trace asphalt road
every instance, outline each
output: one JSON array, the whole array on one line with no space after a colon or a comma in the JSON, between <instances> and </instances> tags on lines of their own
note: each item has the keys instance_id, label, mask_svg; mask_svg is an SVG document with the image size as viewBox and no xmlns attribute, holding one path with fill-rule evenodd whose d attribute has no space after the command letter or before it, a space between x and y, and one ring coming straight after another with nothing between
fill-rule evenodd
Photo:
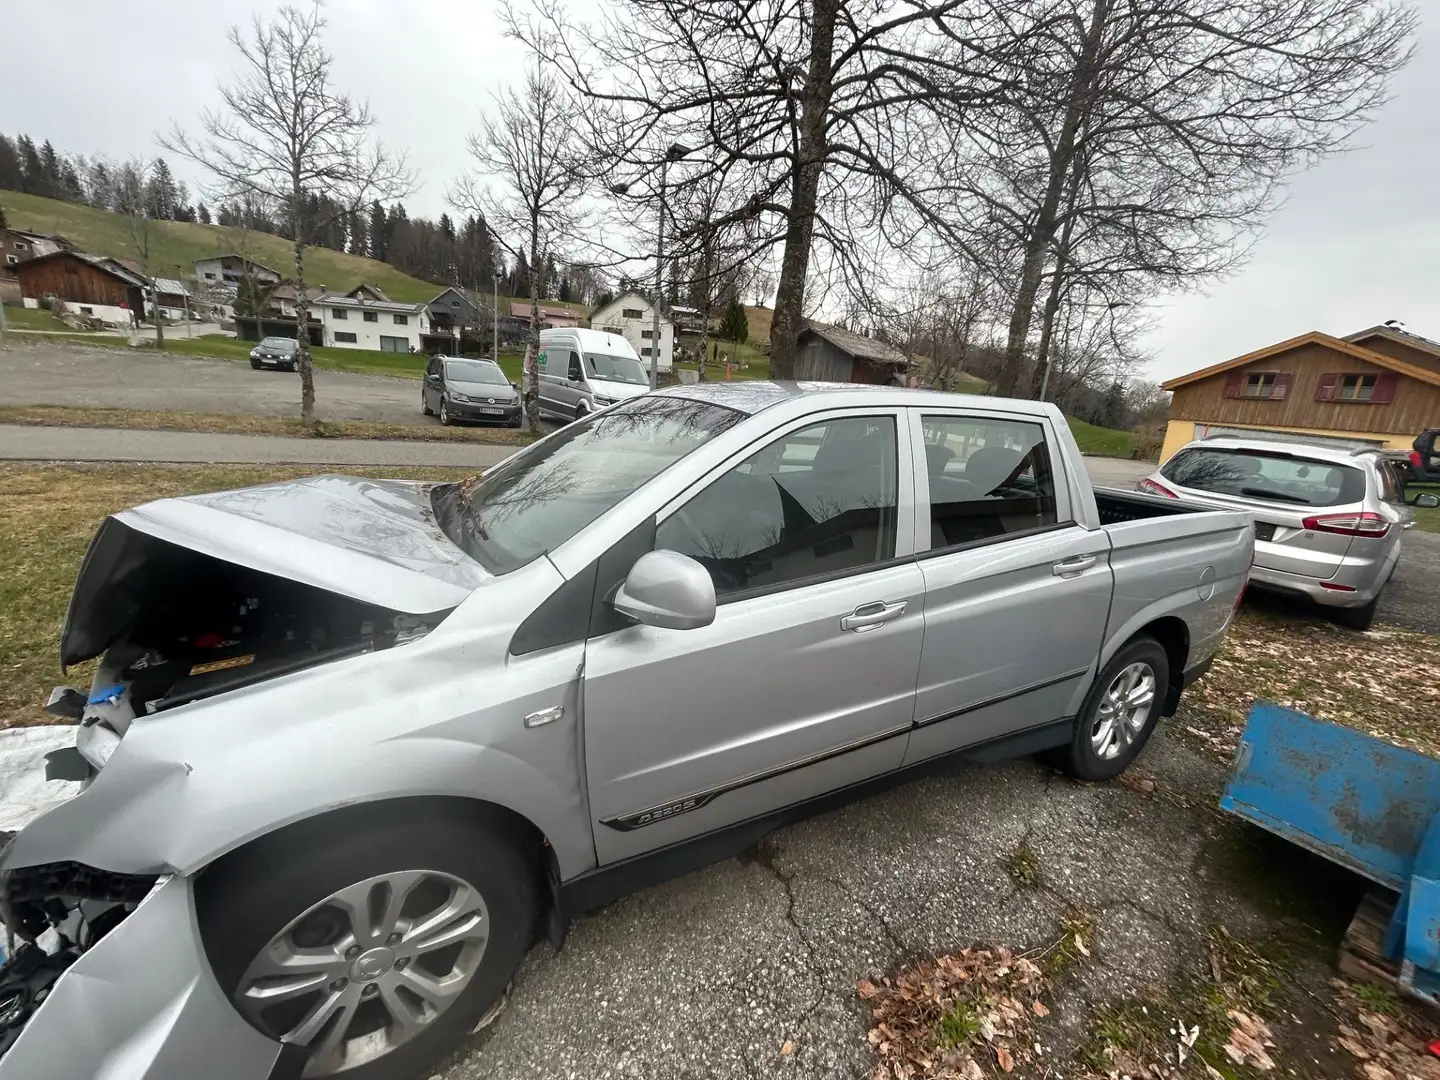
<instances>
[{"instance_id":1,"label":"asphalt road","mask_svg":"<svg viewBox=\"0 0 1440 1080\"><path fill-rule=\"evenodd\" d=\"M0 350L0 404L25 405L41 404L286 417L299 417L299 375L252 368L243 362L168 355L163 357L150 352L31 340ZM419 380L315 370L317 413L321 419L360 419L422 425L439 424L419 411Z\"/></svg>"}]
</instances>

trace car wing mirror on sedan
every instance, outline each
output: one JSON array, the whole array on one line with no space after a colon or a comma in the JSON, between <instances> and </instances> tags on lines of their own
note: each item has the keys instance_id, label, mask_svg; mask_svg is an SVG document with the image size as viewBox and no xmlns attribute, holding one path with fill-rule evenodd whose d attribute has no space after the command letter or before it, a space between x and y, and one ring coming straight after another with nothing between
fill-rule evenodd
<instances>
[{"instance_id":1,"label":"car wing mirror on sedan","mask_svg":"<svg viewBox=\"0 0 1440 1080\"><path fill-rule=\"evenodd\" d=\"M1425 492L1415 494L1408 502L1412 507L1430 509L1440 507L1440 496L1433 493Z\"/></svg>"},{"instance_id":2,"label":"car wing mirror on sedan","mask_svg":"<svg viewBox=\"0 0 1440 1080\"><path fill-rule=\"evenodd\" d=\"M661 550L647 553L637 560L612 602L615 610L639 623L659 628L683 630L704 627L713 622L716 614L716 598L713 582L708 571L693 559L673 551Z\"/></svg>"}]
</instances>

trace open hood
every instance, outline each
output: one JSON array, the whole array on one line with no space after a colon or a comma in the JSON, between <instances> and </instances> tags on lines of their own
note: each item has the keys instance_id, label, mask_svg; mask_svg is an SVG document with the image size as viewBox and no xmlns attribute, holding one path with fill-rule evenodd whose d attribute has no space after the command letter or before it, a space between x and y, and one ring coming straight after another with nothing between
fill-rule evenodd
<instances>
[{"instance_id":1,"label":"open hood","mask_svg":"<svg viewBox=\"0 0 1440 1080\"><path fill-rule=\"evenodd\" d=\"M154 501L107 518L90 545L73 594L62 637L61 662L68 665L98 655L125 629L150 585L159 578L181 575L194 553L396 612L424 615L452 609L491 576L444 535L435 518L429 496L434 485L327 475L225 492Z\"/></svg>"}]
</instances>

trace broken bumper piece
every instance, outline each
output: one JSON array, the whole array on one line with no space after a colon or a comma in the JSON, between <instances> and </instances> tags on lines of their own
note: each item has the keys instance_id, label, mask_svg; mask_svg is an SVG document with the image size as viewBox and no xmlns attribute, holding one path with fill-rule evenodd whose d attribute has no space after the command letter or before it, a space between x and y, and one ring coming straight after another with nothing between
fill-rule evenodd
<instances>
[{"instance_id":1,"label":"broken bumper piece","mask_svg":"<svg viewBox=\"0 0 1440 1080\"><path fill-rule=\"evenodd\" d=\"M200 938L190 878L174 876L162 879L133 912L72 963L59 978L0 1062L0 1080L32 1080L42 1077L149 1080L195 1077L210 1080L263 1080L272 1074L282 1047L249 1026L222 993L212 973Z\"/></svg>"}]
</instances>

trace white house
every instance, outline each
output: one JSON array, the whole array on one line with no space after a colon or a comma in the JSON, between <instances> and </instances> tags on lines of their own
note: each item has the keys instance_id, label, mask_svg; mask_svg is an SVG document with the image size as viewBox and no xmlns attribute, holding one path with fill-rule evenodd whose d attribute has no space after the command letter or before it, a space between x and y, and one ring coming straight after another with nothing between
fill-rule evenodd
<instances>
[{"instance_id":1,"label":"white house","mask_svg":"<svg viewBox=\"0 0 1440 1080\"><path fill-rule=\"evenodd\" d=\"M621 335L634 348L644 364L648 365L652 355L654 319L654 309L651 303L638 293L628 292L591 312L590 321L591 328ZM674 325L662 312L659 325L660 331L657 366L659 370L668 371L672 369L675 334Z\"/></svg>"},{"instance_id":2,"label":"white house","mask_svg":"<svg viewBox=\"0 0 1440 1080\"><path fill-rule=\"evenodd\" d=\"M277 284L281 279L281 275L273 269L236 253L229 253L194 261L196 281L202 284L236 286L247 275L261 285Z\"/></svg>"},{"instance_id":3,"label":"white house","mask_svg":"<svg viewBox=\"0 0 1440 1080\"><path fill-rule=\"evenodd\" d=\"M328 346L405 353L423 351L422 335L429 333L429 319L426 304L401 303L372 297L384 295L371 287L362 285L347 294L326 293L314 299L312 311L319 315L323 329L323 343Z\"/></svg>"}]
</instances>

